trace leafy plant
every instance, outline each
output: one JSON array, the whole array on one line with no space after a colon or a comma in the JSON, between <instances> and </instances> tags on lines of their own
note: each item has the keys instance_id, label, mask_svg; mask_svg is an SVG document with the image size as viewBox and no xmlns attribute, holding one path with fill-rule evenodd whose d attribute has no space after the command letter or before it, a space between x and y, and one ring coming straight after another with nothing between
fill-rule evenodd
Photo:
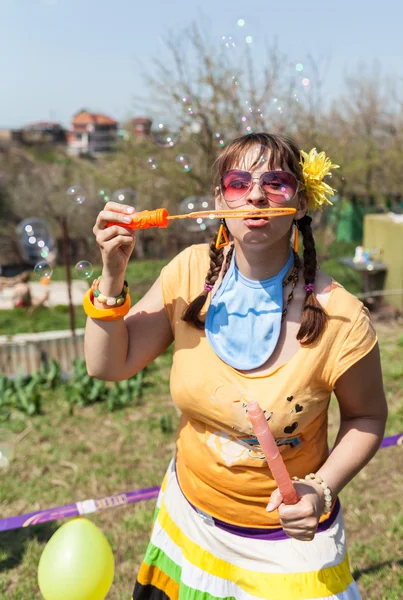
<instances>
[{"instance_id":1,"label":"leafy plant","mask_svg":"<svg viewBox=\"0 0 403 600\"><path fill-rule=\"evenodd\" d=\"M13 387L11 382L4 375L0 375L0 421L6 421L10 416L10 409L13 403Z\"/></svg>"},{"instance_id":2,"label":"leafy plant","mask_svg":"<svg viewBox=\"0 0 403 600\"><path fill-rule=\"evenodd\" d=\"M126 406L139 400L142 395L144 371L141 371L127 380L114 383L105 382L92 377L88 373L84 360L74 360L73 365L73 373L66 384L62 380L61 367L53 358L49 363L45 363L40 370L30 375L19 374L16 378L12 380L0 374L0 422L9 419L12 409L17 409L29 415L40 414L43 395L46 391L61 388L70 406L71 413L74 405L83 406L89 405L99 402L106 402L108 410L112 411Z\"/></svg>"},{"instance_id":3,"label":"leafy plant","mask_svg":"<svg viewBox=\"0 0 403 600\"><path fill-rule=\"evenodd\" d=\"M50 362L44 363L41 370L34 374L34 377L37 377L38 382L46 388L49 389L56 389L61 383L61 368L60 364L55 361L57 360L51 359Z\"/></svg>"},{"instance_id":4,"label":"leafy plant","mask_svg":"<svg viewBox=\"0 0 403 600\"><path fill-rule=\"evenodd\" d=\"M120 382L116 382L108 391L107 398L107 405L109 410L112 411L116 409L121 408L130 404L136 400L138 401L141 396L143 384L144 371L141 371L134 376L126 380Z\"/></svg>"},{"instance_id":5,"label":"leafy plant","mask_svg":"<svg viewBox=\"0 0 403 600\"><path fill-rule=\"evenodd\" d=\"M107 396L107 386L105 382L94 378L89 375L87 371L85 361L81 360L73 360L73 374L65 388L65 393L69 403L72 405L76 404L80 406L83 406L106 400Z\"/></svg>"},{"instance_id":6,"label":"leafy plant","mask_svg":"<svg viewBox=\"0 0 403 600\"><path fill-rule=\"evenodd\" d=\"M4 420L8 419L12 408L15 408L29 415L40 414L42 397L41 390L41 384L39 378L32 376L27 376L20 373L14 380L10 380L3 376L0 377L0 418Z\"/></svg>"},{"instance_id":7,"label":"leafy plant","mask_svg":"<svg viewBox=\"0 0 403 600\"><path fill-rule=\"evenodd\" d=\"M171 434L174 430L173 424L172 417L169 413L168 415L162 415L160 418L159 422L161 431L166 434Z\"/></svg>"},{"instance_id":8,"label":"leafy plant","mask_svg":"<svg viewBox=\"0 0 403 600\"><path fill-rule=\"evenodd\" d=\"M141 397L143 382L143 371L126 380L111 384L97 379L90 376L87 371L85 361L81 360L77 360L73 362L74 367L74 371L72 376L65 388L65 392L70 405L78 404L80 406L106 401L108 410L112 411L126 406Z\"/></svg>"},{"instance_id":9,"label":"leafy plant","mask_svg":"<svg viewBox=\"0 0 403 600\"><path fill-rule=\"evenodd\" d=\"M31 416L32 415L40 413L42 396L40 386L40 381L36 378L29 379L24 376L17 378L14 382L14 404L17 409Z\"/></svg>"}]
</instances>

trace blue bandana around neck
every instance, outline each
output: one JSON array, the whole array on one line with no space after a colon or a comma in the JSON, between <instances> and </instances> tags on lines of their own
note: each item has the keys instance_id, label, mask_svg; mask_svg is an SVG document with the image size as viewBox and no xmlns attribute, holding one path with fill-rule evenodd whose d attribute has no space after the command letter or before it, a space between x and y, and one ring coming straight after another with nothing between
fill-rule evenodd
<instances>
[{"instance_id":1,"label":"blue bandana around neck","mask_svg":"<svg viewBox=\"0 0 403 600\"><path fill-rule=\"evenodd\" d=\"M277 344L280 334L283 305L283 290L282 283L285 276L293 264L293 253L290 249L289 258L285 266L275 277L261 281L247 279L239 271L235 263L235 251L233 254L229 268L218 290L212 298L207 312L205 326L206 336L212 348L221 359L233 368L241 370L251 370L264 364L272 354Z\"/></svg>"}]
</instances>

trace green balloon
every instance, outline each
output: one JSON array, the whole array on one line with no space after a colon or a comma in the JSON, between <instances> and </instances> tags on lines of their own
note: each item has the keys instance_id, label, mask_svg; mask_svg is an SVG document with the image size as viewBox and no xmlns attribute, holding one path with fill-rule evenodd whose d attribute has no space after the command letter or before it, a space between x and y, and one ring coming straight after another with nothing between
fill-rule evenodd
<instances>
[{"instance_id":1,"label":"green balloon","mask_svg":"<svg viewBox=\"0 0 403 600\"><path fill-rule=\"evenodd\" d=\"M84 518L76 518L62 525L53 535L45 547L41 556L38 569L38 581L40 590L45 600L104 600L112 584L114 576L114 557L110 546L105 536L95 524Z\"/></svg>"}]
</instances>

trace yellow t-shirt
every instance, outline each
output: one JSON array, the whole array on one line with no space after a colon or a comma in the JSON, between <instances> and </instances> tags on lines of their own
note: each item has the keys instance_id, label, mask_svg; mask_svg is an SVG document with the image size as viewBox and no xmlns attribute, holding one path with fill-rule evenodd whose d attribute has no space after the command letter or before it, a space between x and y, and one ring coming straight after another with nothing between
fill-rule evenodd
<instances>
[{"instance_id":1,"label":"yellow t-shirt","mask_svg":"<svg viewBox=\"0 0 403 600\"><path fill-rule=\"evenodd\" d=\"M301 477L318 470L328 456L327 427L327 412L330 396L338 377L373 348L376 342L376 336L367 311L361 302L343 288L334 286L325 307L330 319L321 339L308 347L301 347L289 361L265 375L247 375L234 369L219 358L208 343L205 333L184 322L181 317L186 306L202 291L209 265L208 246L204 244L189 247L179 254L162 270L161 278L165 309L171 325L175 342L170 384L172 398L181 415L176 444L176 462L178 479L183 492L191 503L218 519L237 525L253 527L279 527L278 512L268 513L264 510L271 494L277 486L255 439L249 435L253 432L246 410L247 404L253 397L270 416L269 423L290 475ZM208 298L201 314L203 319L209 306Z\"/></svg>"}]
</instances>

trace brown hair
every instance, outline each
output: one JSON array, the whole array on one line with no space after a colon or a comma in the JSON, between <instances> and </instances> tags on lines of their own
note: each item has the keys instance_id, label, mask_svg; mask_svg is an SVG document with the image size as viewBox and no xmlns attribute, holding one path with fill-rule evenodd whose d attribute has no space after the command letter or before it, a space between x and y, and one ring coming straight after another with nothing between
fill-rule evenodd
<instances>
[{"instance_id":1,"label":"brown hair","mask_svg":"<svg viewBox=\"0 0 403 600\"><path fill-rule=\"evenodd\" d=\"M253 133L238 138L231 142L219 156L215 162L216 174L216 183L220 179L224 172L239 164L246 151L255 146L260 144L260 152L256 162L248 168L253 168L268 149L270 153L269 158L269 169L288 168L296 177L298 181L303 182L302 169L300 163L300 150L288 137L265 133ZM314 342L321 334L326 324L326 314L318 301L314 292L310 290L306 292L300 327L296 338L304 345L308 345ZM306 215L296 223L302 235L304 248L303 254L304 264L303 272L305 285L314 284L317 267L315 244L311 227L311 218ZM215 248L215 236L210 242L209 254L210 258L210 267L207 273L205 281L205 286L213 286L217 280L221 271L223 277L229 266L233 251L233 243L228 251L225 263L223 268L224 250ZM205 289L186 307L182 319L198 329L204 329L205 324L200 319L199 314L206 301L209 291Z\"/></svg>"}]
</instances>

